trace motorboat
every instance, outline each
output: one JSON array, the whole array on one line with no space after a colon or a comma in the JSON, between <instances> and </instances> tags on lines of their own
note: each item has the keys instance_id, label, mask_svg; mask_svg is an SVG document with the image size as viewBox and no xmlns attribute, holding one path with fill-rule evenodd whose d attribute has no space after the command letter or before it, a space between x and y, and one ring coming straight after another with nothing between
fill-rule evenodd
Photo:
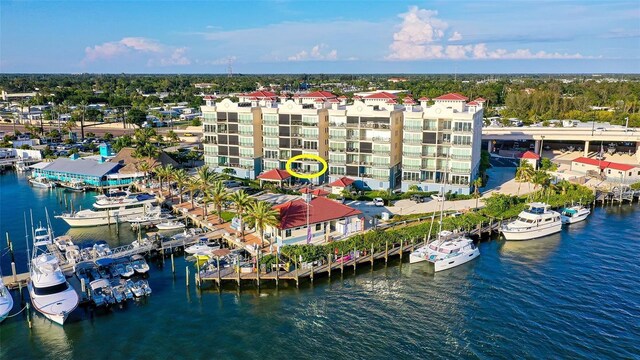
<instances>
[{"instance_id":1,"label":"motorboat","mask_svg":"<svg viewBox=\"0 0 640 360\"><path fill-rule=\"evenodd\" d=\"M14 304L13 299L11 294L7 288L4 284L0 276L0 323L5 320L12 309Z\"/></svg>"},{"instance_id":2,"label":"motorboat","mask_svg":"<svg viewBox=\"0 0 640 360\"><path fill-rule=\"evenodd\" d=\"M93 245L93 249L97 257L106 257L112 255L112 252L108 245L105 241L98 241L97 243Z\"/></svg>"},{"instance_id":3,"label":"motorboat","mask_svg":"<svg viewBox=\"0 0 640 360\"><path fill-rule=\"evenodd\" d=\"M58 183L58 185L66 190L76 192L83 192L85 189L85 184L83 181L75 180L71 180L73 181L66 182L62 182Z\"/></svg>"},{"instance_id":4,"label":"motorboat","mask_svg":"<svg viewBox=\"0 0 640 360\"><path fill-rule=\"evenodd\" d=\"M55 187L55 183L47 178L38 176L39 177L33 177L28 180L31 185L35 187L42 188L51 188Z\"/></svg>"},{"instance_id":5,"label":"motorboat","mask_svg":"<svg viewBox=\"0 0 640 360\"><path fill-rule=\"evenodd\" d=\"M127 300L135 298L134 297L134 295L127 285L126 281L122 280L121 280L119 286L118 284L119 290L121 290L122 291L125 296L125 297Z\"/></svg>"},{"instance_id":6,"label":"motorboat","mask_svg":"<svg viewBox=\"0 0 640 360\"><path fill-rule=\"evenodd\" d=\"M108 198L96 201L93 205L93 209L87 209L55 216L65 221L70 227L81 227L117 224L124 221L133 216L142 215L149 213L155 213L160 211L159 207L151 206L156 202L156 198L152 195L146 194L139 194L137 195L129 195L122 199L116 201L117 198Z\"/></svg>"},{"instance_id":7,"label":"motorboat","mask_svg":"<svg viewBox=\"0 0 640 360\"><path fill-rule=\"evenodd\" d=\"M120 302L126 301L125 289L124 285L119 285L115 286L112 286L112 291L114 298L117 303L122 303Z\"/></svg>"},{"instance_id":8,"label":"motorboat","mask_svg":"<svg viewBox=\"0 0 640 360\"><path fill-rule=\"evenodd\" d=\"M168 218L167 216L159 212L149 213L145 215L139 215L127 218L127 220L132 226L132 227L148 225L155 225L162 222L167 220Z\"/></svg>"},{"instance_id":9,"label":"motorboat","mask_svg":"<svg viewBox=\"0 0 640 360\"><path fill-rule=\"evenodd\" d=\"M115 267L120 276L127 278L133 276L135 273L133 266L129 263L120 263L115 266Z\"/></svg>"},{"instance_id":10,"label":"motorboat","mask_svg":"<svg viewBox=\"0 0 640 360\"><path fill-rule=\"evenodd\" d=\"M131 258L131 265L136 273L140 274L144 274L148 272L149 271L149 267L144 258L140 255L133 255Z\"/></svg>"},{"instance_id":11,"label":"motorboat","mask_svg":"<svg viewBox=\"0 0 640 360\"><path fill-rule=\"evenodd\" d=\"M71 237L67 235L65 235L54 238L53 242L58 248L61 252L64 252L68 249L66 248L74 245L74 244L71 239Z\"/></svg>"},{"instance_id":12,"label":"motorboat","mask_svg":"<svg viewBox=\"0 0 640 360\"><path fill-rule=\"evenodd\" d=\"M58 324L63 325L69 314L75 310L79 302L79 298L76 292L67 281L58 264L58 260L54 255L43 253L32 258L30 280L28 284L29 295L34 308L52 321Z\"/></svg>"},{"instance_id":13,"label":"motorboat","mask_svg":"<svg viewBox=\"0 0 640 360\"><path fill-rule=\"evenodd\" d=\"M181 222L177 221L166 221L155 225L158 230L172 230L185 228L185 224Z\"/></svg>"},{"instance_id":14,"label":"motorboat","mask_svg":"<svg viewBox=\"0 0 640 360\"><path fill-rule=\"evenodd\" d=\"M219 249L221 247L220 246L216 244L216 245L209 244L208 242L201 239L201 241L184 249L184 252L190 254L204 253Z\"/></svg>"},{"instance_id":15,"label":"motorboat","mask_svg":"<svg viewBox=\"0 0 640 360\"><path fill-rule=\"evenodd\" d=\"M134 280L128 279L125 284L126 286L132 293L136 298L142 297L145 295L145 291L142 288L139 283L132 281Z\"/></svg>"},{"instance_id":16,"label":"motorboat","mask_svg":"<svg viewBox=\"0 0 640 360\"><path fill-rule=\"evenodd\" d=\"M518 215L517 219L503 226L500 230L506 240L528 240L547 236L561 231L561 227L562 223L560 213L549 209L549 205L545 203L529 203L527 208Z\"/></svg>"},{"instance_id":17,"label":"motorboat","mask_svg":"<svg viewBox=\"0 0 640 360\"><path fill-rule=\"evenodd\" d=\"M65 257L68 263L73 264L78 263L80 260L80 252L79 247L75 245L70 245L72 246L67 246L65 249Z\"/></svg>"},{"instance_id":18,"label":"motorboat","mask_svg":"<svg viewBox=\"0 0 640 360\"><path fill-rule=\"evenodd\" d=\"M91 293L91 298L95 306L105 306L111 304L115 302L115 298L113 298L113 294L109 280L105 279L98 279L91 282L89 286Z\"/></svg>"},{"instance_id":19,"label":"motorboat","mask_svg":"<svg viewBox=\"0 0 640 360\"><path fill-rule=\"evenodd\" d=\"M588 207L585 207L581 205L576 205L578 206L574 206L567 208L563 209L560 214L562 223L566 224L570 224L582 221L586 219L590 215L591 211Z\"/></svg>"},{"instance_id":20,"label":"motorboat","mask_svg":"<svg viewBox=\"0 0 640 360\"><path fill-rule=\"evenodd\" d=\"M151 295L152 291L147 281L145 280L139 280L137 283L137 285L141 288L144 293L145 296L147 296Z\"/></svg>"}]
</instances>

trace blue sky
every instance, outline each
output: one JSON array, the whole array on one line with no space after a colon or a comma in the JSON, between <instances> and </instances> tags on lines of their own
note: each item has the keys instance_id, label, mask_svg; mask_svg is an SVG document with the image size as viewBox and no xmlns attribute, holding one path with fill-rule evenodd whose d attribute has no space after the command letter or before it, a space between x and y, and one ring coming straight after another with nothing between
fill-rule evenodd
<instances>
[{"instance_id":1,"label":"blue sky","mask_svg":"<svg viewBox=\"0 0 640 360\"><path fill-rule=\"evenodd\" d=\"M105 1L0 1L0 72L61 73L225 73L230 59L235 73L527 73L608 72L640 73L640 2L635 1L346 1Z\"/></svg>"}]
</instances>

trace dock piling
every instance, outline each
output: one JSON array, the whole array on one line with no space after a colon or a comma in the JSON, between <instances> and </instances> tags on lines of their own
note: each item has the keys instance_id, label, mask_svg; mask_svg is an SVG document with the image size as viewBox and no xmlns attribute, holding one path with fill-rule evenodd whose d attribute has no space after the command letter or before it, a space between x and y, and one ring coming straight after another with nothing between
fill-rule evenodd
<instances>
[{"instance_id":1,"label":"dock piling","mask_svg":"<svg viewBox=\"0 0 640 360\"><path fill-rule=\"evenodd\" d=\"M373 270L374 262L374 246L372 242L371 247L371 254L370 252L371 260L371 267Z\"/></svg>"},{"instance_id":2,"label":"dock piling","mask_svg":"<svg viewBox=\"0 0 640 360\"><path fill-rule=\"evenodd\" d=\"M385 241L385 266L388 262L388 241L389 240Z\"/></svg>"},{"instance_id":3,"label":"dock piling","mask_svg":"<svg viewBox=\"0 0 640 360\"><path fill-rule=\"evenodd\" d=\"M353 256L354 254L353 258L354 262L353 267L354 265L354 275L356 272L356 268L358 259L357 258L357 251L355 247L354 246L354 251Z\"/></svg>"},{"instance_id":4,"label":"dock piling","mask_svg":"<svg viewBox=\"0 0 640 360\"><path fill-rule=\"evenodd\" d=\"M332 263L331 258L332 260L332 255L330 252L328 255L328 277L330 280L331 276L332 268Z\"/></svg>"},{"instance_id":5,"label":"dock piling","mask_svg":"<svg viewBox=\"0 0 640 360\"><path fill-rule=\"evenodd\" d=\"M175 271L174 256L173 251L170 256L171 256L171 266L172 272L175 276Z\"/></svg>"},{"instance_id":6,"label":"dock piling","mask_svg":"<svg viewBox=\"0 0 640 360\"><path fill-rule=\"evenodd\" d=\"M81 286L81 290L83 294L83 296L86 292L86 286L85 279L84 277L80 279Z\"/></svg>"},{"instance_id":7,"label":"dock piling","mask_svg":"<svg viewBox=\"0 0 640 360\"><path fill-rule=\"evenodd\" d=\"M403 239L401 239L400 242L400 247L399 256L401 261L402 261L404 246Z\"/></svg>"},{"instance_id":8,"label":"dock piling","mask_svg":"<svg viewBox=\"0 0 640 360\"><path fill-rule=\"evenodd\" d=\"M30 330L32 327L32 325L30 313L30 305L27 301L26 307L27 317L28 326Z\"/></svg>"},{"instance_id":9,"label":"dock piling","mask_svg":"<svg viewBox=\"0 0 640 360\"><path fill-rule=\"evenodd\" d=\"M343 275L344 271L344 252L342 252L341 263L341 275Z\"/></svg>"},{"instance_id":10,"label":"dock piling","mask_svg":"<svg viewBox=\"0 0 640 360\"><path fill-rule=\"evenodd\" d=\"M186 287L189 287L189 268L190 267L186 266Z\"/></svg>"},{"instance_id":11,"label":"dock piling","mask_svg":"<svg viewBox=\"0 0 640 360\"><path fill-rule=\"evenodd\" d=\"M17 278L16 267L15 262L12 261L11 263L11 267L13 279L14 282L17 282Z\"/></svg>"}]
</instances>

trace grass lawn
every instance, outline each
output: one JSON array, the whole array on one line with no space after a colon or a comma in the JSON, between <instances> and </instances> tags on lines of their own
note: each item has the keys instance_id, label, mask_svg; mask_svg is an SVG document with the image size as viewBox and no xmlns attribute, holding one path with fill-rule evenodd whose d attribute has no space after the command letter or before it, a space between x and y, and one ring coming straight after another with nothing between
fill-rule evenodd
<instances>
[{"instance_id":1,"label":"grass lawn","mask_svg":"<svg viewBox=\"0 0 640 360\"><path fill-rule=\"evenodd\" d=\"M235 213L233 212L226 211L222 211L221 214L222 219L226 222L231 221L235 215Z\"/></svg>"}]
</instances>

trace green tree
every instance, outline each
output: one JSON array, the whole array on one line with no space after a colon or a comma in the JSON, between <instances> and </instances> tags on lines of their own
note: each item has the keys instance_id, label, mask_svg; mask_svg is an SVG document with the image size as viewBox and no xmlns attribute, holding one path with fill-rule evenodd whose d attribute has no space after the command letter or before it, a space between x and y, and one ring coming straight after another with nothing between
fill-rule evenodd
<instances>
[{"instance_id":1,"label":"green tree","mask_svg":"<svg viewBox=\"0 0 640 360\"><path fill-rule=\"evenodd\" d=\"M241 235L241 239L244 239L244 229L243 218L248 208L248 206L255 200L249 196L244 190L240 190L233 193L229 196L229 199L232 203L236 210L236 213L239 217L240 221L239 223Z\"/></svg>"},{"instance_id":2,"label":"green tree","mask_svg":"<svg viewBox=\"0 0 640 360\"><path fill-rule=\"evenodd\" d=\"M207 199L214 205L218 219L219 223L224 222L221 215L222 211L222 207L229 198L229 194L227 193L225 188L222 182L218 180L219 181L214 181L212 186L206 190L206 195Z\"/></svg>"},{"instance_id":3,"label":"green tree","mask_svg":"<svg viewBox=\"0 0 640 360\"><path fill-rule=\"evenodd\" d=\"M139 109L133 108L128 111L126 118L126 122L129 123L136 125L139 127L142 127L142 125L146 120L146 115L147 115L145 111Z\"/></svg>"},{"instance_id":4,"label":"green tree","mask_svg":"<svg viewBox=\"0 0 640 360\"><path fill-rule=\"evenodd\" d=\"M475 208L477 209L478 207L478 200L480 196L480 192L479 190L482 185L482 179L479 177L473 181L474 190L473 195L473 196L476 200Z\"/></svg>"},{"instance_id":5,"label":"green tree","mask_svg":"<svg viewBox=\"0 0 640 360\"><path fill-rule=\"evenodd\" d=\"M110 133L108 132L103 135L103 140L106 141L110 141L112 140L114 136Z\"/></svg>"},{"instance_id":6,"label":"green tree","mask_svg":"<svg viewBox=\"0 0 640 360\"><path fill-rule=\"evenodd\" d=\"M257 201L248 205L247 210L247 215L246 222L256 229L260 237L261 243L261 247L264 248L264 230L266 226L271 226L276 227L279 223L278 219L279 215L279 211L273 210L271 204L263 201Z\"/></svg>"},{"instance_id":7,"label":"green tree","mask_svg":"<svg viewBox=\"0 0 640 360\"><path fill-rule=\"evenodd\" d=\"M114 150L114 151L119 152L122 148L127 147L129 147L133 145L133 140L130 135L126 134L121 136L116 139L112 146Z\"/></svg>"},{"instance_id":8,"label":"green tree","mask_svg":"<svg viewBox=\"0 0 640 360\"><path fill-rule=\"evenodd\" d=\"M163 186L163 181L169 179L173 170L173 166L169 164L170 165L163 165L155 167L153 170L160 183L160 191L162 194Z\"/></svg>"},{"instance_id":9,"label":"green tree","mask_svg":"<svg viewBox=\"0 0 640 360\"><path fill-rule=\"evenodd\" d=\"M212 185L214 181L219 180L218 175L210 169L208 165L204 165L198 169L197 174L199 180L200 190L202 194L206 194L207 188ZM204 211L204 215L205 219L208 215L207 212L207 203L205 198Z\"/></svg>"},{"instance_id":10,"label":"green tree","mask_svg":"<svg viewBox=\"0 0 640 360\"><path fill-rule=\"evenodd\" d=\"M190 178L186 171L182 169L179 169L174 172L174 179L177 185L177 191L178 189L180 203L184 202L183 201L183 194L185 190L186 185Z\"/></svg>"},{"instance_id":11,"label":"green tree","mask_svg":"<svg viewBox=\"0 0 640 360\"><path fill-rule=\"evenodd\" d=\"M171 130L167 133L167 137L168 139L170 144L173 145L178 142L179 142L179 138L177 134L172 130Z\"/></svg>"}]
</instances>

